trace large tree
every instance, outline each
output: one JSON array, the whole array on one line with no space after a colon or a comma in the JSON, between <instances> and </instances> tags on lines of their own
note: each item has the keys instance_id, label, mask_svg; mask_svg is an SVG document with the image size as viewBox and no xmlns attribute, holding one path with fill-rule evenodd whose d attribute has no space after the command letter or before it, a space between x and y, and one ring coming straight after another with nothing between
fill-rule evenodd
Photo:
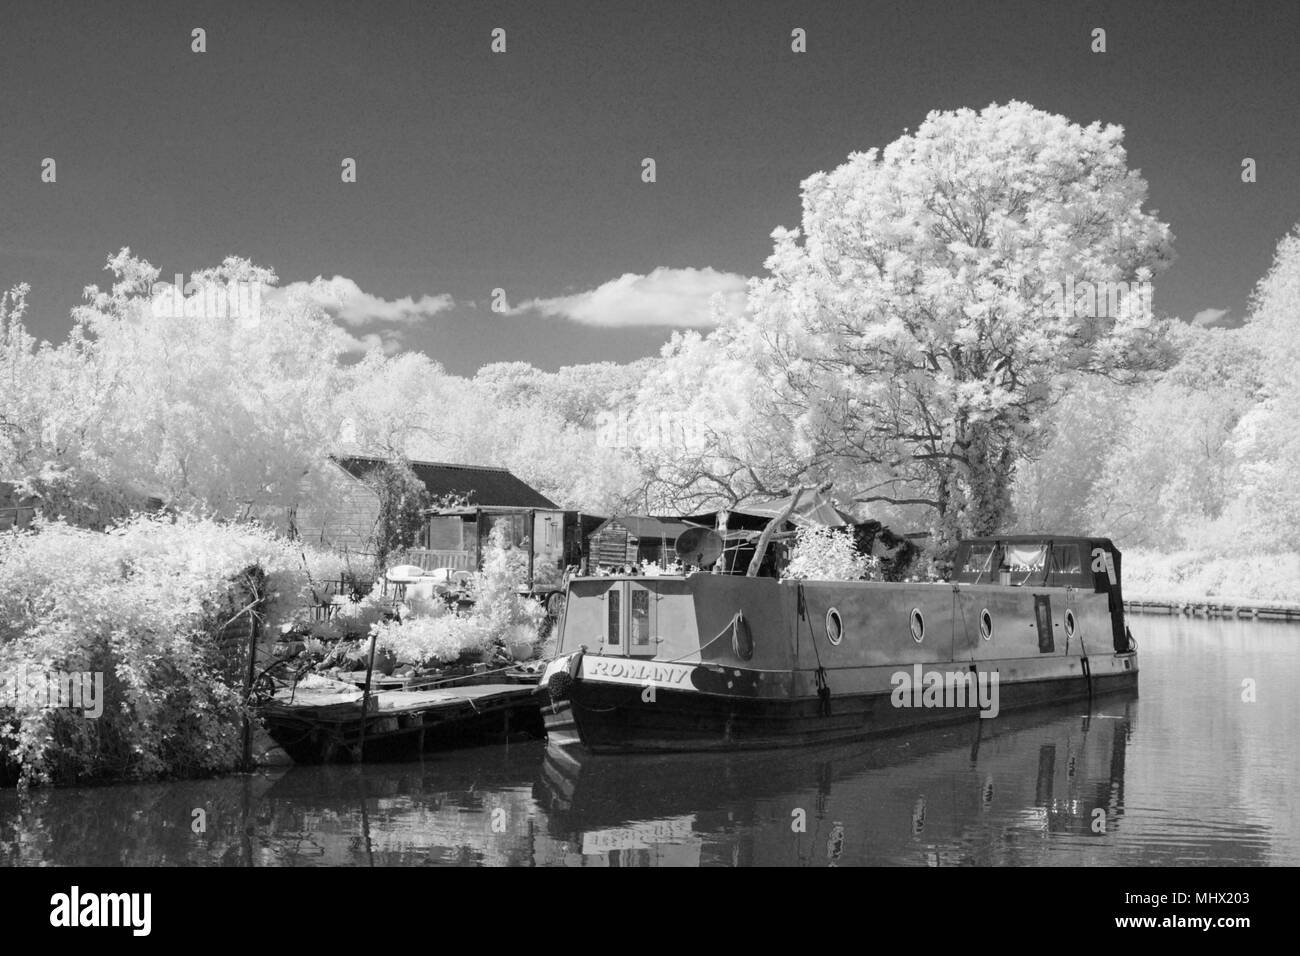
<instances>
[{"instance_id":1,"label":"large tree","mask_svg":"<svg viewBox=\"0 0 1300 956\"><path fill-rule=\"evenodd\" d=\"M321 454L336 429L329 408L338 387L342 334L304 295L276 292L274 272L235 258L191 275L197 290L175 300L153 298L159 270L124 249L107 262L115 281L107 292L91 285L66 343L36 348L10 321L3 364L19 367L25 386L16 396L0 390L0 416L20 419L22 443L9 439L0 450L0 465L40 486L78 485L89 476L110 486L156 494L170 502L237 516L260 504L293 502L306 467ZM260 309L251 294L240 307L216 309L216 294L238 288L257 291Z\"/></svg>"},{"instance_id":2,"label":"large tree","mask_svg":"<svg viewBox=\"0 0 1300 956\"><path fill-rule=\"evenodd\" d=\"M1016 102L977 111L932 112L918 129L885 148L852 155L840 168L804 180L802 229L776 229L768 276L752 283L748 310L722 334L749 343L761 370L772 381L771 417L790 422L807 460L824 474L861 474L857 501L920 505L930 510L938 555L947 553L960 535L996 532L1011 519L1010 484L1018 462L1035 449L1046 415L1072 377L1092 374L1127 383L1168 362L1164 323L1150 312L1149 281L1172 260L1170 229L1144 209L1146 183L1128 167L1119 126L1085 126Z\"/></svg>"}]
</instances>

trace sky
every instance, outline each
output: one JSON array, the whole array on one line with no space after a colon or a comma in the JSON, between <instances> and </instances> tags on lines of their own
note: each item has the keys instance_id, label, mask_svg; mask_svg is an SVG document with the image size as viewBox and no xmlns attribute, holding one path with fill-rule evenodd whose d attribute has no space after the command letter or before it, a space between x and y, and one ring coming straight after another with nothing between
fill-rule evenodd
<instances>
[{"instance_id":1,"label":"sky","mask_svg":"<svg viewBox=\"0 0 1300 956\"><path fill-rule=\"evenodd\" d=\"M1078 121L1122 124L1129 162L1150 184L1149 204L1172 227L1178 259L1156 282L1155 308L1184 319L1238 324L1280 238L1300 219L1299 6L1296 2L946 3L592 2L372 2L74 3L4 0L0 39L0 284L31 283L29 326L40 338L62 339L86 284L108 285L105 260L125 245L172 277L240 256L275 270L282 284L330 279L326 306L358 344L422 350L458 375L495 361L527 361L541 368L654 355L676 327L705 327L710 296L738 304L746 277L762 274L774 227L799 225L801 180L918 127L928 112L1019 100ZM1090 50L1095 27L1106 29L1106 53ZM341 182L343 159L356 160L356 182ZM791 51L793 29L805 30L807 53ZM1257 182L1241 182L1245 157L1255 159ZM194 28L205 30L206 53L191 50ZM45 158L55 159L56 182L41 182ZM497 28L505 30L506 52L490 49ZM655 160L655 182L641 180L646 157ZM491 310L500 289L510 311Z\"/></svg>"}]
</instances>

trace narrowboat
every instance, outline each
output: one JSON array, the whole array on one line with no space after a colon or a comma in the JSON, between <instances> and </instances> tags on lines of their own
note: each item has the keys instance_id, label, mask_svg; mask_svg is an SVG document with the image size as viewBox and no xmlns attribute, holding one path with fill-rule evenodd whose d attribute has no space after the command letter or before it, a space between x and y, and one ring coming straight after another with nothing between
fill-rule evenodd
<instances>
[{"instance_id":1,"label":"narrowboat","mask_svg":"<svg viewBox=\"0 0 1300 956\"><path fill-rule=\"evenodd\" d=\"M1137 648L1124 621L1120 551L1107 538L1023 535L966 539L959 544L950 581L918 583L796 580L695 571L686 575L614 575L571 579L555 652L539 685L549 735L563 745L566 736L593 752L724 751L798 746L861 739L880 733L965 720L995 718L998 712L1137 689Z\"/></svg>"}]
</instances>

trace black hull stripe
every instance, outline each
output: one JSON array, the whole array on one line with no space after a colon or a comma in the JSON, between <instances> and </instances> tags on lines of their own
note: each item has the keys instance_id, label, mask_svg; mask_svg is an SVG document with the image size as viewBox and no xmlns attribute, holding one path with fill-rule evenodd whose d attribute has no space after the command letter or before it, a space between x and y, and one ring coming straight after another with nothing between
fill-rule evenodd
<instances>
[{"instance_id":1,"label":"black hull stripe","mask_svg":"<svg viewBox=\"0 0 1300 956\"><path fill-rule=\"evenodd\" d=\"M594 752L662 752L761 749L850 741L911 729L983 719L975 707L894 707L889 693L831 695L828 713L819 698L783 699L726 697L657 687L653 703L643 700L641 687L579 680L571 691L571 714L584 747ZM998 688L999 713L1089 697L1089 689L1083 680L1048 679L1003 683ZM1092 677L1092 696L1136 690L1138 673L1131 671Z\"/></svg>"}]
</instances>

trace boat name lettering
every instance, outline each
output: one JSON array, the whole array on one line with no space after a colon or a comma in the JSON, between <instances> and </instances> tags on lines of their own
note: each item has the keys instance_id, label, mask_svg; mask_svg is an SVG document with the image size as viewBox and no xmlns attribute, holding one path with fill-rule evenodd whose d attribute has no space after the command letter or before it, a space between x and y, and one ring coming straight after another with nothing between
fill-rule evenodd
<instances>
[{"instance_id":1,"label":"boat name lettering","mask_svg":"<svg viewBox=\"0 0 1300 956\"><path fill-rule=\"evenodd\" d=\"M590 660L590 670L587 676L629 680L641 683L680 685L685 681L692 668L606 660L607 659Z\"/></svg>"}]
</instances>

